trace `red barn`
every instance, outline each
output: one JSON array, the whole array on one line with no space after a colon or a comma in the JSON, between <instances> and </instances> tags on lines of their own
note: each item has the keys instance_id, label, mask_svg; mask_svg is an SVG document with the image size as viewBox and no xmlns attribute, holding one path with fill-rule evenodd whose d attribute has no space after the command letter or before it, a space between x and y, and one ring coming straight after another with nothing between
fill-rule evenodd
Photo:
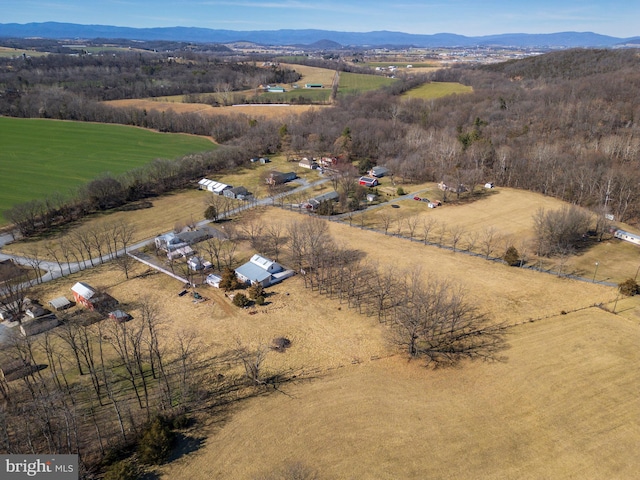
<instances>
[{"instance_id":1,"label":"red barn","mask_svg":"<svg viewBox=\"0 0 640 480\"><path fill-rule=\"evenodd\" d=\"M107 294L99 292L90 286L82 282L77 282L71 289L76 303L82 305L86 308L93 311L96 310L101 312L109 309L118 303L117 301Z\"/></svg>"}]
</instances>

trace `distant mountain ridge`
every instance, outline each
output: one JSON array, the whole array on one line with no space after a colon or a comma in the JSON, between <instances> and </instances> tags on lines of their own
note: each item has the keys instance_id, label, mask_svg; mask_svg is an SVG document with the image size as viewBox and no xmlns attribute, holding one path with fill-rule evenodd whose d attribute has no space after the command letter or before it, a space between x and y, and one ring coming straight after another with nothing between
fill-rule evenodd
<instances>
[{"instance_id":1,"label":"distant mountain ridge","mask_svg":"<svg viewBox=\"0 0 640 480\"><path fill-rule=\"evenodd\" d=\"M343 32L311 29L297 30L292 29L257 31L239 31L190 27L135 28L100 25L86 25L67 23L45 22L22 24L10 23L0 24L0 38L18 38L37 37L53 39L93 39L97 38L137 40L143 41L160 40L205 43L226 43L243 41L268 45L308 45L324 41L334 42L342 46L391 46L446 47L499 46L508 47L610 47L626 44L640 44L640 37L620 38L588 32L563 32L547 34L530 34L514 33L472 37L448 33L442 33L427 35L385 31L361 32Z\"/></svg>"}]
</instances>

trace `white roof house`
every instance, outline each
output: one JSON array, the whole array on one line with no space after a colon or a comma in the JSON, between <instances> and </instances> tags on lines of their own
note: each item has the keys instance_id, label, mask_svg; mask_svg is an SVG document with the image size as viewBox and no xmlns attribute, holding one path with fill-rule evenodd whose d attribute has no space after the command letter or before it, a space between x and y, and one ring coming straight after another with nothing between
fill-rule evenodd
<instances>
[{"instance_id":1,"label":"white roof house","mask_svg":"<svg viewBox=\"0 0 640 480\"><path fill-rule=\"evenodd\" d=\"M61 296L53 299L49 301L49 305L56 310L62 310L70 307L71 303L65 296Z\"/></svg>"}]
</instances>

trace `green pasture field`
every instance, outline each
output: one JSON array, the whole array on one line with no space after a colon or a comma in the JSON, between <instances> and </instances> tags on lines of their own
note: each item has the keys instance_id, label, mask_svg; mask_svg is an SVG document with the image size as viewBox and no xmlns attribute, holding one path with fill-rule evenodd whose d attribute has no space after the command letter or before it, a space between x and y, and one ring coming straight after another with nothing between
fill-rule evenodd
<instances>
[{"instance_id":1,"label":"green pasture field","mask_svg":"<svg viewBox=\"0 0 640 480\"><path fill-rule=\"evenodd\" d=\"M356 73L340 72L339 89L339 95L359 93L365 91L375 90L394 83L397 80L386 77L376 75L358 74Z\"/></svg>"},{"instance_id":2,"label":"green pasture field","mask_svg":"<svg viewBox=\"0 0 640 480\"><path fill-rule=\"evenodd\" d=\"M24 54L28 56L36 57L48 55L48 52L42 52L34 51L26 49L16 49L16 48L0 46L0 57L11 58L20 56Z\"/></svg>"},{"instance_id":3,"label":"green pasture field","mask_svg":"<svg viewBox=\"0 0 640 480\"><path fill-rule=\"evenodd\" d=\"M104 173L120 174L158 158L171 159L190 153L211 150L217 147L210 139L186 135L164 134L133 127L117 125L96 124L38 119L21 119L0 117L0 214L14 204L40 198L57 191L67 195L74 188ZM0 224L5 222L0 216Z\"/></svg>"},{"instance_id":4,"label":"green pasture field","mask_svg":"<svg viewBox=\"0 0 640 480\"><path fill-rule=\"evenodd\" d=\"M473 92L473 88L469 86L466 86L456 82L431 82L410 90L404 94L404 96L425 99L432 99L439 98L453 94L464 94Z\"/></svg>"},{"instance_id":5,"label":"green pasture field","mask_svg":"<svg viewBox=\"0 0 640 480\"><path fill-rule=\"evenodd\" d=\"M273 103L290 103L295 99L301 98L310 103L320 103L329 101L331 93L330 85L329 87L321 89L306 89L302 87L295 89L290 89L286 86L287 90L284 94L278 93L264 93L260 95L261 100L267 98Z\"/></svg>"}]
</instances>

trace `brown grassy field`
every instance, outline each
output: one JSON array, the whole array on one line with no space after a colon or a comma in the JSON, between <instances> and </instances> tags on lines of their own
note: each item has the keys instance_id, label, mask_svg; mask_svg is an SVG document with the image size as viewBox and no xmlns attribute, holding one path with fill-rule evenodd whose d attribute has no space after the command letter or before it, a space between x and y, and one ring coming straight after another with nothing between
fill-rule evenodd
<instances>
[{"instance_id":1,"label":"brown grassy field","mask_svg":"<svg viewBox=\"0 0 640 480\"><path fill-rule=\"evenodd\" d=\"M151 208L142 208L138 210L109 212L104 214L98 214L86 219L79 225L75 225L66 230L45 239L23 243L19 242L3 247L3 251L15 254L22 254L27 249L34 249L44 252L44 244L67 234L77 228L96 225L106 222L113 222L124 221L132 225L135 229L134 242L154 237L173 229L175 225L185 225L192 222L202 220L205 208L205 198L206 192L200 191L195 188L156 198L149 199L152 204Z\"/></svg>"},{"instance_id":2,"label":"brown grassy field","mask_svg":"<svg viewBox=\"0 0 640 480\"><path fill-rule=\"evenodd\" d=\"M183 103L176 101L160 101L145 99L133 99L129 100L116 100L104 102L109 105L120 108L134 108L161 111L167 111L172 110L176 113L197 113L210 116L223 115L236 115L241 114L253 118L269 118L281 120L285 119L292 115L298 115L305 112L316 109L328 108L328 106L316 105L291 105L287 106L279 105L249 105L222 107L214 107L210 105L197 103Z\"/></svg>"},{"instance_id":3,"label":"brown grassy field","mask_svg":"<svg viewBox=\"0 0 640 480\"><path fill-rule=\"evenodd\" d=\"M595 309L520 327L513 332L508 362L496 364L469 364L460 369L428 371L399 357L369 362L336 370L310 382L284 388L286 393L252 400L225 422L210 426L204 448L161 469L161 478L198 480L210 478L251 479L297 462L316 470L319 479L405 479L432 478L447 479L634 478L640 466L636 450L640 432L637 421L640 410L637 399L640 376L638 372L638 325Z\"/></svg>"},{"instance_id":4,"label":"brown grassy field","mask_svg":"<svg viewBox=\"0 0 640 480\"><path fill-rule=\"evenodd\" d=\"M637 419L640 414L639 381L640 301L633 297L617 301L616 289L516 268L339 223L329 223L332 234L343 245L363 251L382 268L419 268L426 275L445 277L463 285L480 308L497 321L517 325L510 330L506 360L498 364L466 363L459 368L431 371L407 359L388 344L386 326L304 288L300 276L268 289L267 305L255 311L234 308L222 292L205 286L198 290L209 300L195 304L190 296L178 297L182 284L158 273L125 281L123 274L109 265L41 286L37 296L44 302L68 291L79 278L94 286L103 287L136 317L136 303L148 296L159 308L170 338L183 330L195 331L209 355L242 345L268 344L276 335L290 337L293 346L284 353L270 352L265 365L268 371L290 370L302 373L299 382L283 386L283 392L251 399L230 409L222 422L220 417L205 419L193 433L206 438L201 448L157 470L162 479L251 479L299 461L320 473L318 479L473 478L632 478L640 466L634 449L640 439ZM480 229L493 218L495 228L523 238L530 232L531 211L542 205L554 208L554 200L528 193L501 189L476 203L432 210L414 200L401 202L395 213L424 208L420 215L439 215L442 222L467 222L469 230ZM619 241L601 243L585 255L603 255L621 271L637 252ZM259 213L265 220L284 223L303 218L298 214L279 209L267 209ZM596 303L617 311L618 316L595 307ZM239 252L243 258L252 253L245 247ZM188 199L205 192L185 192Z\"/></svg>"},{"instance_id":5,"label":"brown grassy field","mask_svg":"<svg viewBox=\"0 0 640 480\"><path fill-rule=\"evenodd\" d=\"M512 268L336 223L329 224L333 235L347 246L362 250L385 267L394 263L398 268L419 267L427 274L445 276L463 284L481 307L497 320L523 324L511 329L506 362L493 364L468 363L456 369L428 370L399 354L386 343L386 326L303 288L299 276L269 289L268 303L254 314L233 307L220 291L205 286L199 290L209 300L195 304L190 297L177 297L181 284L160 274L125 281L121 272L106 266L40 287L39 297L44 301L67 292L77 279L106 289L136 316L135 305L143 297L149 297L161 310L167 334L173 336L183 329L195 331L209 354L226 351L240 343L253 346L270 342L275 336L287 336L294 344L285 354L270 353L266 363L267 370L291 369L307 375L297 383L283 386L283 392L252 399L228 411L223 423L216 417L202 423L195 433L207 438L200 449L158 469L162 479L211 478L250 479L298 461L320 472L319 479L373 478L631 478L639 466L633 449L640 437L636 419L640 413L637 369L640 313L637 299L625 299L617 306L622 315L613 315L591 305L603 302L611 308L616 297L615 289ZM262 215L272 221L286 222L300 218L299 214L269 208Z\"/></svg>"},{"instance_id":6,"label":"brown grassy field","mask_svg":"<svg viewBox=\"0 0 640 480\"><path fill-rule=\"evenodd\" d=\"M536 193L506 188L498 188L484 193L479 200L457 204L447 203L435 209L429 209L425 203L412 200L397 201L400 208L393 208L389 205L364 214L364 226L383 229L385 215L391 218L389 233L397 233L400 221L402 235L410 236L407 220L418 217L418 226L415 232L417 238L423 238L423 223L432 219L435 225L429 235L430 241L436 241L441 230L445 228L444 244L451 244L451 230L461 228L463 233L458 249L464 249L474 234L479 239L474 250L479 251L482 235L492 228L497 239L494 256L501 256L509 244L514 246L528 257L530 263L536 262L534 244L533 216L539 208L549 211L559 209L564 205L562 201ZM596 244L569 258L563 267L563 272L590 277L595 273L595 262L599 262L597 280L619 283L634 276L640 262L636 261L637 255L637 246L614 239ZM438 200L442 200L442 193L434 183L415 186L405 186L406 192L420 192L419 196ZM543 267L557 271L560 267L558 258L540 259ZM357 225L362 224L362 219L356 215L352 222ZM622 223L621 228L631 231L637 230Z\"/></svg>"},{"instance_id":7,"label":"brown grassy field","mask_svg":"<svg viewBox=\"0 0 640 480\"><path fill-rule=\"evenodd\" d=\"M333 82L335 71L331 69L307 66L305 65L280 63L281 67L294 70L302 75L302 79L297 84L303 85L307 83L314 84L321 84L326 88L330 88Z\"/></svg>"}]
</instances>

